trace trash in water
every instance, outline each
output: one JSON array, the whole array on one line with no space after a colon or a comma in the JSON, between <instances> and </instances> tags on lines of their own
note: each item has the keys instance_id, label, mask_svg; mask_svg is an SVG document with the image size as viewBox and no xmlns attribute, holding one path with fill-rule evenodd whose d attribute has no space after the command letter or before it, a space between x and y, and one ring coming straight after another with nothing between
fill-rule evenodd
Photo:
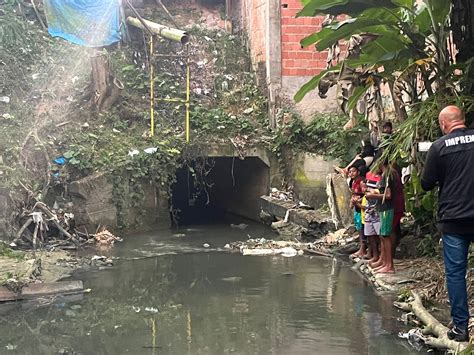
<instances>
[{"instance_id":1,"label":"trash in water","mask_svg":"<svg viewBox=\"0 0 474 355\"><path fill-rule=\"evenodd\" d=\"M242 278L243 277L238 277L234 276L236 277L229 277L220 279L223 281L230 282L236 282L241 280Z\"/></svg>"},{"instance_id":2,"label":"trash in water","mask_svg":"<svg viewBox=\"0 0 474 355\"><path fill-rule=\"evenodd\" d=\"M153 313L158 313L158 309L153 307L147 307L146 306L145 311Z\"/></svg>"},{"instance_id":3,"label":"trash in water","mask_svg":"<svg viewBox=\"0 0 474 355\"><path fill-rule=\"evenodd\" d=\"M6 349L10 351L15 350L17 349L17 345L13 345L9 343L9 344L6 345Z\"/></svg>"},{"instance_id":4,"label":"trash in water","mask_svg":"<svg viewBox=\"0 0 474 355\"><path fill-rule=\"evenodd\" d=\"M6 96L2 96L1 98L0 96L0 102L9 103L10 101L10 97Z\"/></svg>"},{"instance_id":5,"label":"trash in water","mask_svg":"<svg viewBox=\"0 0 474 355\"><path fill-rule=\"evenodd\" d=\"M134 312L138 313L142 310L141 309L140 307L132 306L133 311L136 311Z\"/></svg>"},{"instance_id":6,"label":"trash in water","mask_svg":"<svg viewBox=\"0 0 474 355\"><path fill-rule=\"evenodd\" d=\"M208 248L211 246L207 243L204 243L203 246L204 248Z\"/></svg>"},{"instance_id":7,"label":"trash in water","mask_svg":"<svg viewBox=\"0 0 474 355\"><path fill-rule=\"evenodd\" d=\"M237 229L241 229L242 230L247 228L248 226L248 224L242 223L238 224L230 224L231 228Z\"/></svg>"},{"instance_id":8,"label":"trash in water","mask_svg":"<svg viewBox=\"0 0 474 355\"><path fill-rule=\"evenodd\" d=\"M298 254L297 250L291 247L285 247L281 249L281 255L284 257L293 257L297 255Z\"/></svg>"}]
</instances>

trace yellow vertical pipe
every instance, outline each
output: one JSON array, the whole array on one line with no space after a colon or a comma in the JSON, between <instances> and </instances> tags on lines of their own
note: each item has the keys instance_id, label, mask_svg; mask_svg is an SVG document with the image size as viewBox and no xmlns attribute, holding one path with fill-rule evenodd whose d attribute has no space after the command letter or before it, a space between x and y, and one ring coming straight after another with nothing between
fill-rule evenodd
<instances>
[{"instance_id":1,"label":"yellow vertical pipe","mask_svg":"<svg viewBox=\"0 0 474 355\"><path fill-rule=\"evenodd\" d=\"M154 135L154 125L155 127L154 118L154 70L152 58L153 58L153 52L154 48L153 43L153 36L151 36L150 39L150 52L149 56L150 74L150 136L153 137Z\"/></svg>"},{"instance_id":2,"label":"yellow vertical pipe","mask_svg":"<svg viewBox=\"0 0 474 355\"><path fill-rule=\"evenodd\" d=\"M189 142L190 138L190 72L189 57L189 53L187 52L188 58L187 56L186 65L186 105L185 103L186 109L186 119L185 126L186 142Z\"/></svg>"}]
</instances>

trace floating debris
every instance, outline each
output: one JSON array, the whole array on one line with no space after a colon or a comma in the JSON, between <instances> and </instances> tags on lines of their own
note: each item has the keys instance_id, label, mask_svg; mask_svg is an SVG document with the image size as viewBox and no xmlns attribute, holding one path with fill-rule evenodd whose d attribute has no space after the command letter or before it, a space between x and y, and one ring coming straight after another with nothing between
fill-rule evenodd
<instances>
[{"instance_id":1,"label":"floating debris","mask_svg":"<svg viewBox=\"0 0 474 355\"><path fill-rule=\"evenodd\" d=\"M94 235L93 236L96 242L99 246L109 246L113 245L116 241L122 241L122 239L116 236L106 229Z\"/></svg>"}]
</instances>

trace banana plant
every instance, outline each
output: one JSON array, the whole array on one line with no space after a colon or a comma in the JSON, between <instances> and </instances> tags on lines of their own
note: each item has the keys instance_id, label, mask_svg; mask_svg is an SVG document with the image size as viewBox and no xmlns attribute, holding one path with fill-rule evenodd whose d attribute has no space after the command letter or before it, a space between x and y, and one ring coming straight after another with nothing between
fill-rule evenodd
<instances>
[{"instance_id":1,"label":"banana plant","mask_svg":"<svg viewBox=\"0 0 474 355\"><path fill-rule=\"evenodd\" d=\"M344 59L336 63L329 61L328 67L300 88L294 98L297 103L309 92L319 87L321 91L327 90L327 80L334 84L343 82L349 76L353 88L345 98L345 109L349 112L366 93L384 83L389 84L397 108L416 103L438 92L453 95L456 90L455 66L448 50L448 27L451 2L444 0L425 0L421 1L409 0L302 0L304 7L297 16L312 16L327 15L328 20L322 30L308 36L300 42L303 47L314 46L317 51L330 50L339 45L340 41L350 41L355 38L361 38L354 47L350 48ZM406 118L406 112L397 111L401 119Z\"/></svg>"}]
</instances>

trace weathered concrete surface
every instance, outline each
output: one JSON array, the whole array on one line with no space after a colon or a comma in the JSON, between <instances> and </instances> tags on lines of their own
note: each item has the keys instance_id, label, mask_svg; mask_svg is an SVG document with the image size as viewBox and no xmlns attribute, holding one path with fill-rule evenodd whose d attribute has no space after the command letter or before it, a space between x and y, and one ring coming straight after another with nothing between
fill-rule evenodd
<instances>
[{"instance_id":1,"label":"weathered concrete surface","mask_svg":"<svg viewBox=\"0 0 474 355\"><path fill-rule=\"evenodd\" d=\"M99 225L106 226L110 228L115 229L119 227L118 212L117 208L113 201L113 186L105 174L97 173L82 179L72 182L69 187L69 193L74 206L73 209L77 226L84 226L92 231ZM167 197L160 194L154 186L145 181L142 184L144 194L144 198L139 205L132 208L128 207L124 207L124 218L128 225L133 227L139 225L146 227L158 225L163 226L170 226L170 221L168 203ZM125 206L130 206L132 203L125 198L124 203ZM123 190L127 191L128 186Z\"/></svg>"},{"instance_id":2,"label":"weathered concrete surface","mask_svg":"<svg viewBox=\"0 0 474 355\"><path fill-rule=\"evenodd\" d=\"M66 295L71 294L78 293L83 291L83 285L82 281L79 280L75 281L61 281L49 283L45 283L31 284L23 288L20 293L16 293L11 291L6 287L0 285L0 302L30 299L58 294Z\"/></svg>"},{"instance_id":3,"label":"weathered concrete surface","mask_svg":"<svg viewBox=\"0 0 474 355\"><path fill-rule=\"evenodd\" d=\"M281 220L285 219L285 218L288 213L287 221L307 229L310 232L305 232L306 235L315 236L321 236L334 229L334 224L329 214L321 211L313 210L308 210L295 208L295 202L291 201L284 201L268 196L261 196L261 208L265 213L272 215Z\"/></svg>"},{"instance_id":4,"label":"weathered concrete surface","mask_svg":"<svg viewBox=\"0 0 474 355\"><path fill-rule=\"evenodd\" d=\"M0 240L8 240L11 234L11 227L12 217L11 212L12 214L11 201L9 195L9 190L5 188L0 188Z\"/></svg>"},{"instance_id":5,"label":"weathered concrete surface","mask_svg":"<svg viewBox=\"0 0 474 355\"><path fill-rule=\"evenodd\" d=\"M326 180L327 175L333 172L333 166L337 164L331 160L325 160L323 157L309 153L300 153L297 158L293 168L293 174L295 192L299 200L317 209L322 205L327 203Z\"/></svg>"},{"instance_id":6,"label":"weathered concrete surface","mask_svg":"<svg viewBox=\"0 0 474 355\"><path fill-rule=\"evenodd\" d=\"M353 220L353 211L349 207L351 197L351 193L345 177L339 174L333 173L327 176L327 193L329 197L329 203L332 214L333 220L337 222L338 226L336 227L347 227L352 224Z\"/></svg>"},{"instance_id":7,"label":"weathered concrete surface","mask_svg":"<svg viewBox=\"0 0 474 355\"><path fill-rule=\"evenodd\" d=\"M97 173L73 182L69 186L69 194L73 203L73 210L77 226L84 226L92 231L97 225L104 225L113 228L117 228L117 209L112 200L113 190L113 186L108 180L105 174Z\"/></svg>"},{"instance_id":8,"label":"weathered concrete surface","mask_svg":"<svg viewBox=\"0 0 474 355\"><path fill-rule=\"evenodd\" d=\"M295 106L298 113L300 113L305 123L309 123L314 118L313 116L318 113L334 113L339 111L336 94L337 90L336 87L332 87L327 94L327 98L323 99L319 97L316 89L306 95L302 101ZM282 76L282 95L291 102L294 102L293 98L297 91L308 81L313 77L286 76Z\"/></svg>"},{"instance_id":9,"label":"weathered concrete surface","mask_svg":"<svg viewBox=\"0 0 474 355\"><path fill-rule=\"evenodd\" d=\"M215 158L215 164L208 176L208 183L213 186L209 190L211 204L222 209L227 212L258 221L260 213L260 205L259 200L261 195L269 193L269 168L261 159L254 157L246 157L244 160L224 158Z\"/></svg>"}]
</instances>

